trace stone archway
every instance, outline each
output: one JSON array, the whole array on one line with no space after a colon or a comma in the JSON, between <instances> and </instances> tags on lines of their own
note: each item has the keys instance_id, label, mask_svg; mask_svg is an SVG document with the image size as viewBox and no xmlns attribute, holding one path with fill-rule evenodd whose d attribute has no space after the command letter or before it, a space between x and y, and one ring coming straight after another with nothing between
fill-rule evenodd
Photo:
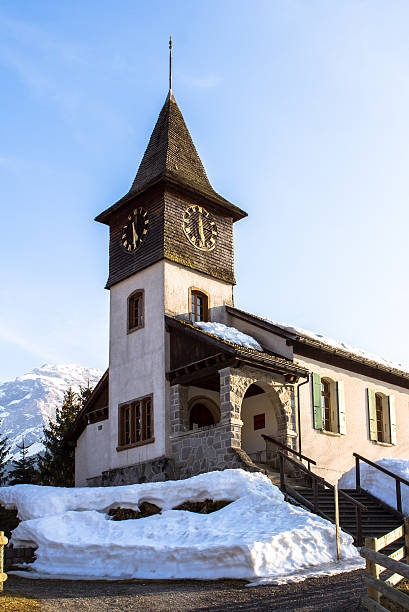
<instances>
[{"instance_id":1,"label":"stone archway","mask_svg":"<svg viewBox=\"0 0 409 612\"><path fill-rule=\"evenodd\" d=\"M290 447L295 448L297 435L296 430L296 420L294 394L293 386L286 383L284 376L250 367L226 368L220 371L221 382L220 387L220 401L222 422L230 423L231 446L245 450L242 445L242 431L244 414L243 409L246 393L252 385L256 385L263 390L269 403L273 406L276 420L276 438L281 442Z\"/></svg>"},{"instance_id":2,"label":"stone archway","mask_svg":"<svg viewBox=\"0 0 409 612\"><path fill-rule=\"evenodd\" d=\"M265 452L266 444L262 434L268 435L280 440L285 432L283 429L284 419L280 418L282 415L281 405L277 396L271 389L262 384L252 383L248 388L243 398L240 412L243 425L241 431L241 447L250 457L255 462L265 461Z\"/></svg>"}]
</instances>

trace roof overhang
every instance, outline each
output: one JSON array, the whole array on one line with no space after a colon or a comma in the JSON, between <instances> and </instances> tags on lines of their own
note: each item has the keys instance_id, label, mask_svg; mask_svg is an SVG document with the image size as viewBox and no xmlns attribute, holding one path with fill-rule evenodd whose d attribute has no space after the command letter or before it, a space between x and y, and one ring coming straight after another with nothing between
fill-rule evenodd
<instances>
[{"instance_id":1,"label":"roof overhang","mask_svg":"<svg viewBox=\"0 0 409 612\"><path fill-rule=\"evenodd\" d=\"M212 190L208 191L198 186L185 182L175 175L169 172L165 172L157 177L141 189L137 191L130 191L113 205L95 217L95 221L108 225L110 225L110 219L113 214L117 213L120 209L151 189L159 184L176 188L183 189L184 193L191 195L193 197L198 196L206 199L216 206L219 211L226 215L227 213L232 217L234 222L246 217L247 213L224 198Z\"/></svg>"},{"instance_id":2,"label":"roof overhang","mask_svg":"<svg viewBox=\"0 0 409 612\"><path fill-rule=\"evenodd\" d=\"M236 345L216 337L186 321L165 315L166 326L168 330L177 329L193 339L213 346L215 350L215 363L210 363L211 356L197 362L187 363L180 367L167 373L167 377L174 384L178 376L191 376L196 371L205 367L212 367L216 371L228 366L224 364L228 361L233 368L242 365L249 365L253 367L283 375L288 382L295 383L301 377L305 378L309 376L309 370L287 359L263 351L263 352Z\"/></svg>"}]
</instances>

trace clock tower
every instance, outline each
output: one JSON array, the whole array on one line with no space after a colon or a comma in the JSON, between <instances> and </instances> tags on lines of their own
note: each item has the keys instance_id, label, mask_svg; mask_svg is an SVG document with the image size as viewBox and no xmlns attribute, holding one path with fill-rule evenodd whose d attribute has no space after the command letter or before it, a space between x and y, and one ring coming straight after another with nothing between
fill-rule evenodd
<instances>
[{"instance_id":1,"label":"clock tower","mask_svg":"<svg viewBox=\"0 0 409 612\"><path fill-rule=\"evenodd\" d=\"M233 254L233 223L246 216L245 212L219 195L211 185L174 97L170 90L155 126L131 188L124 197L95 218L110 227L109 275L106 287L110 290L109 423L106 458L99 470L120 469L169 456L169 384L166 379L169 362L169 341L165 323L165 315L180 317L191 321L211 320L219 307L233 304L234 269Z\"/></svg>"}]
</instances>

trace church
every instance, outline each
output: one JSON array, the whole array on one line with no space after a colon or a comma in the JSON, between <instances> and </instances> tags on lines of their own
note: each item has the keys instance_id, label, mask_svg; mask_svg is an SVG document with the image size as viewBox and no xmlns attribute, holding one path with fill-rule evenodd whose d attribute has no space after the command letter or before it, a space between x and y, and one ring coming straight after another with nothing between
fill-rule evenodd
<instances>
[{"instance_id":1,"label":"church","mask_svg":"<svg viewBox=\"0 0 409 612\"><path fill-rule=\"evenodd\" d=\"M313 471L333 483L354 465L354 451L373 461L383 458L404 458L409 456L409 373L398 366L306 331L278 324L241 310L235 303L233 224L246 217L246 212L217 193L211 185L170 87L168 94L129 192L95 218L110 228L109 273L106 287L110 293L109 366L76 420L69 435L70 444L75 445L76 486L106 486L184 478L204 472L232 468L265 471L277 442L316 461Z\"/></svg>"}]
</instances>

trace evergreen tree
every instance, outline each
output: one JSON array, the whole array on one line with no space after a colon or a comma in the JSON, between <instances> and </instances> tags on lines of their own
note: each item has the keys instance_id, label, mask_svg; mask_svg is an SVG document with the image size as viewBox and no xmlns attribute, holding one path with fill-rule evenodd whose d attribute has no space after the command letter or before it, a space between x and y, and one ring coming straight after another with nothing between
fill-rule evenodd
<instances>
[{"instance_id":1,"label":"evergreen tree","mask_svg":"<svg viewBox=\"0 0 409 612\"><path fill-rule=\"evenodd\" d=\"M0 438L0 485L6 484L7 480L6 466L7 462L7 457L9 453L10 447L9 449L8 441L6 436Z\"/></svg>"},{"instance_id":2,"label":"evergreen tree","mask_svg":"<svg viewBox=\"0 0 409 612\"><path fill-rule=\"evenodd\" d=\"M17 447L21 450L21 458L18 460L13 462L12 467L9 473L9 480L8 484L12 485L19 484L38 484L39 476L36 466L36 456L30 457L28 455L28 448L25 444L24 438L22 444L22 445Z\"/></svg>"},{"instance_id":3,"label":"evergreen tree","mask_svg":"<svg viewBox=\"0 0 409 612\"><path fill-rule=\"evenodd\" d=\"M38 459L40 473L41 483L54 486L74 486L74 447L68 445L64 438L70 429L75 419L85 400L87 389L82 390L80 394L75 393L71 387L65 392L62 406L56 410L56 418L55 422L50 421L48 425L44 427L44 436L43 443L45 447L45 454Z\"/></svg>"}]
</instances>

